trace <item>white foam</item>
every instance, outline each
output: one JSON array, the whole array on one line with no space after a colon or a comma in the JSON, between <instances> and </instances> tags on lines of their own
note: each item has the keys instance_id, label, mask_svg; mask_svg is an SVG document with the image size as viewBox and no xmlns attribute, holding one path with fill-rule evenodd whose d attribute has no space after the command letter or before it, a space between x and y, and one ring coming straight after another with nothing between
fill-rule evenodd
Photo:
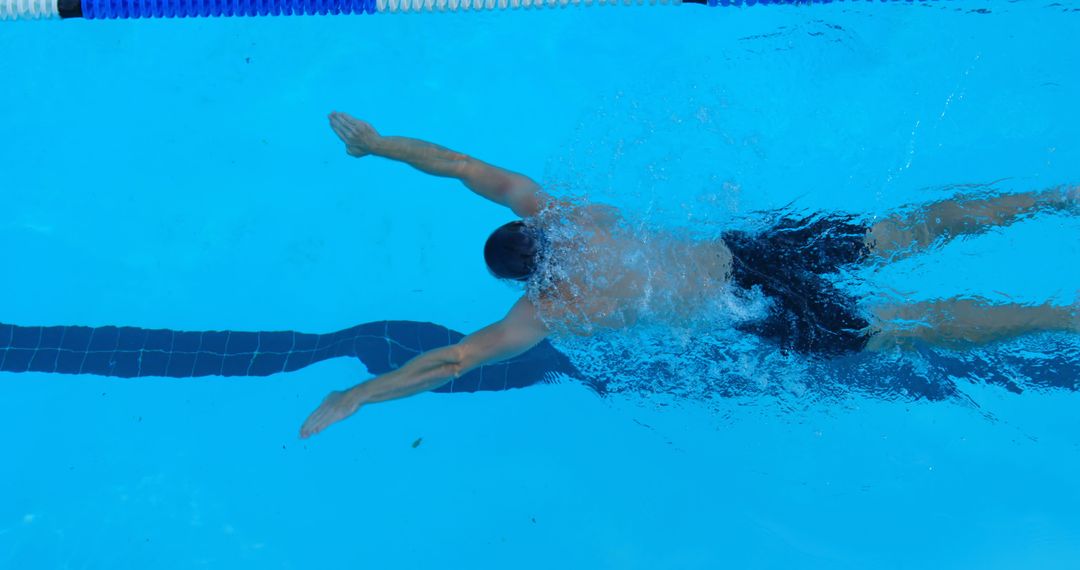
<instances>
[{"instance_id":1,"label":"white foam","mask_svg":"<svg viewBox=\"0 0 1080 570\"><path fill-rule=\"evenodd\" d=\"M549 328L558 333L592 334L599 331L641 326L655 326L688 331L706 332L730 328L733 323L759 317L764 314L765 300L760 294L745 292L727 285L725 273L730 253L720 240L700 240L668 228L656 228L637 221L615 218L612 210L579 200L567 206L545 212L528 222L542 227L549 244L536 276L530 281L527 293L537 307Z\"/></svg>"}]
</instances>

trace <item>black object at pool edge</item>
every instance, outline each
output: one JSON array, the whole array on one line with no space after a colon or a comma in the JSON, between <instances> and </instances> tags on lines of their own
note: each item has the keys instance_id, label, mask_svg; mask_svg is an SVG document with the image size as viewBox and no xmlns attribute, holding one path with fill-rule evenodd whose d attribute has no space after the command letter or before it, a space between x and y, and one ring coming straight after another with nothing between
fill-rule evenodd
<instances>
[{"instance_id":1,"label":"black object at pool edge","mask_svg":"<svg viewBox=\"0 0 1080 570\"><path fill-rule=\"evenodd\" d=\"M62 18L79 18L83 17L83 13L81 0L57 0L58 15Z\"/></svg>"}]
</instances>

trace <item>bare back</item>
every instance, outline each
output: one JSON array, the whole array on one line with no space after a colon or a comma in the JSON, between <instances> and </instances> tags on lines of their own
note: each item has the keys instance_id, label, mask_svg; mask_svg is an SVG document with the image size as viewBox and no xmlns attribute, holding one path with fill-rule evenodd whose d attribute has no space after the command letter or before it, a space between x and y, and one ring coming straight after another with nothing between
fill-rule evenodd
<instances>
[{"instance_id":1,"label":"bare back","mask_svg":"<svg viewBox=\"0 0 1080 570\"><path fill-rule=\"evenodd\" d=\"M725 288L731 265L731 254L720 241L700 241L671 232L633 227L620 218L614 208L602 205L578 205L562 203L542 213L537 219L549 240L549 250L539 276L530 287L530 295L548 326L577 334L591 334L601 329L618 329L632 326L643 320L660 323L684 321L710 308L710 304Z\"/></svg>"}]
</instances>

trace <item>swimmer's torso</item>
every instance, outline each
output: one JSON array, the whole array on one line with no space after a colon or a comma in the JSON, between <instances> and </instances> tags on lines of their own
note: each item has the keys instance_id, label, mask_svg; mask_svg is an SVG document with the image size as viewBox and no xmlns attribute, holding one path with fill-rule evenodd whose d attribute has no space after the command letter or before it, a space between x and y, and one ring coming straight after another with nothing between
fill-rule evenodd
<instances>
[{"instance_id":1,"label":"swimmer's torso","mask_svg":"<svg viewBox=\"0 0 1080 570\"><path fill-rule=\"evenodd\" d=\"M529 295L550 328L578 334L590 334L599 330L623 328L642 322L661 324L684 323L716 308L716 301L725 289L731 265L731 254L720 241L701 241L669 232L634 227L619 218L611 208L598 205L555 208L542 214L533 222L542 226L549 243L539 272L530 284Z\"/></svg>"}]
</instances>

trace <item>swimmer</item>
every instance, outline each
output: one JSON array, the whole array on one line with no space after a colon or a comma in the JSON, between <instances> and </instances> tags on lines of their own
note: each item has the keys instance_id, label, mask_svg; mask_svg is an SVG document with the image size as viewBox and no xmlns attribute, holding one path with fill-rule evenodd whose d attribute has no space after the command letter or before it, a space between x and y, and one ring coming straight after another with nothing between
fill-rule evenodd
<instances>
[{"instance_id":1,"label":"swimmer","mask_svg":"<svg viewBox=\"0 0 1080 570\"><path fill-rule=\"evenodd\" d=\"M483 247L486 264L496 278L524 283L527 291L502 319L449 346L422 353L399 368L346 390L332 392L302 425L300 436L307 438L352 415L363 405L401 398L431 390L479 366L520 355L555 330L584 334L629 327L662 314L681 319L707 310L708 299L727 288L758 291L770 300L764 316L732 325L740 331L755 334L786 352L829 357L865 350L881 350L921 342L950 348L989 343L1041 331L1078 331L1077 306L996 304L981 299L965 298L873 307L864 315L853 296L840 290L827 276L858 264L894 261L935 247L961 236L976 234L1044 212L1080 213L1080 187L1007 195L958 197L899 212L867 225L848 215L779 219L768 229L759 232L727 231L717 240L705 241L627 232L617 210L609 206L574 204L548 195L532 179L431 143L413 139L380 135L372 126L343 113L331 113L329 123L352 157L378 156L403 162L427 174L457 179L478 195L510 209L519 218L494 230ZM586 262L560 265L558 257L569 252Z\"/></svg>"}]
</instances>

